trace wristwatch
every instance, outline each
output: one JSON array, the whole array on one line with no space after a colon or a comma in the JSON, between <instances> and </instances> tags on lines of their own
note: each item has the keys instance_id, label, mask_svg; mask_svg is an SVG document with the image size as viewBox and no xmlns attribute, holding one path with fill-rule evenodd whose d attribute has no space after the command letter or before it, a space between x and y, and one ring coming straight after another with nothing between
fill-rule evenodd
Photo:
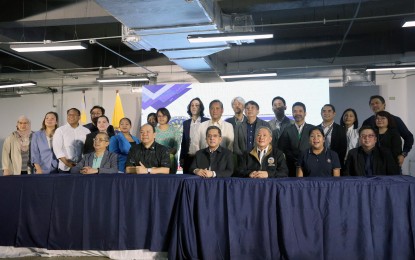
<instances>
[{"instance_id":1,"label":"wristwatch","mask_svg":"<svg viewBox=\"0 0 415 260\"><path fill-rule=\"evenodd\" d=\"M147 168L147 174L150 174L151 172L151 168Z\"/></svg>"},{"instance_id":2,"label":"wristwatch","mask_svg":"<svg viewBox=\"0 0 415 260\"><path fill-rule=\"evenodd\" d=\"M408 153L407 152L403 152L400 154L404 157L407 157Z\"/></svg>"}]
</instances>

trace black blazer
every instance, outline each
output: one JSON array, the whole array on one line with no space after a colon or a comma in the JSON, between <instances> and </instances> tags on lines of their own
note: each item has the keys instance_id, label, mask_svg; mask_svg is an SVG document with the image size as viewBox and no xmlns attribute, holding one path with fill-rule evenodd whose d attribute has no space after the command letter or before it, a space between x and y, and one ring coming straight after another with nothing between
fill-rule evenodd
<instances>
[{"instance_id":1,"label":"black blazer","mask_svg":"<svg viewBox=\"0 0 415 260\"><path fill-rule=\"evenodd\" d=\"M233 160L233 154L229 149L219 146L216 151L216 157L212 165L210 162L210 155L209 148L205 148L197 151L194 159L190 167L190 171L192 174L195 169L209 169L210 165L211 170L215 172L217 177L230 177L233 173L234 169Z\"/></svg>"},{"instance_id":2,"label":"black blazer","mask_svg":"<svg viewBox=\"0 0 415 260\"><path fill-rule=\"evenodd\" d=\"M376 146L372 150L373 160L373 175L400 175L400 170L396 161L393 157L392 153L387 149ZM364 151L361 146L350 150L347 157L345 170L342 173L342 175L349 176L365 176L365 164Z\"/></svg>"},{"instance_id":3,"label":"black blazer","mask_svg":"<svg viewBox=\"0 0 415 260\"><path fill-rule=\"evenodd\" d=\"M314 127L313 125L305 123L299 140L298 135L298 131L295 124L287 126L281 135L278 141L278 149L284 152L286 157L287 161L290 160L296 162L301 154L301 152L309 148L310 148L309 141L309 133L310 129Z\"/></svg>"},{"instance_id":4,"label":"black blazer","mask_svg":"<svg viewBox=\"0 0 415 260\"><path fill-rule=\"evenodd\" d=\"M191 120L193 119L188 119L183 122L183 132L181 146L180 159L184 159L187 155L189 151L190 141L190 130ZM203 122L209 120L209 118L203 117L201 117L201 122Z\"/></svg>"},{"instance_id":5,"label":"black blazer","mask_svg":"<svg viewBox=\"0 0 415 260\"><path fill-rule=\"evenodd\" d=\"M268 121L270 128L272 131L272 135L273 139L272 143L273 147L278 147L278 141L281 135L285 128L293 124L294 124L294 120L290 119L286 116L285 116L280 126L280 129L277 129L276 126L276 118L271 119L273 120Z\"/></svg>"},{"instance_id":6,"label":"black blazer","mask_svg":"<svg viewBox=\"0 0 415 260\"><path fill-rule=\"evenodd\" d=\"M401 118L397 116L393 115L392 115L394 119L397 126L397 129L400 135L404 141L403 148L403 152L408 153L409 153L414 143L414 137L412 133L409 130ZM369 125L373 127L376 127L375 119L375 115L373 115L365 120L362 125Z\"/></svg>"},{"instance_id":7,"label":"black blazer","mask_svg":"<svg viewBox=\"0 0 415 260\"><path fill-rule=\"evenodd\" d=\"M347 150L347 138L346 129L338 124L337 123L333 123L333 127L331 135L331 143L330 150L335 151L338 155L342 169L344 169L344 162Z\"/></svg>"},{"instance_id":8,"label":"black blazer","mask_svg":"<svg viewBox=\"0 0 415 260\"><path fill-rule=\"evenodd\" d=\"M389 129L383 134L382 135L378 134L377 146L382 147L390 150L396 161L397 161L398 155L402 155L402 142L401 137L396 129L393 128Z\"/></svg>"}]
</instances>

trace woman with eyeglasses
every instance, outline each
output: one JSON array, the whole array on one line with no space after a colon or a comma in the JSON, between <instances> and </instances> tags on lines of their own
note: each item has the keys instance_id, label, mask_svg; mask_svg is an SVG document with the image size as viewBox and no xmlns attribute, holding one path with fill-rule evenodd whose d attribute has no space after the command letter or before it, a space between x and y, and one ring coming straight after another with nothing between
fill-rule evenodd
<instances>
[{"instance_id":1,"label":"woman with eyeglasses","mask_svg":"<svg viewBox=\"0 0 415 260\"><path fill-rule=\"evenodd\" d=\"M132 124L130 118L122 118L119 123L120 133L111 137L109 147L109 151L118 154L118 171L124 173L125 171L127 156L132 145L140 143L139 139L131 134L130 132Z\"/></svg>"},{"instance_id":2,"label":"woman with eyeglasses","mask_svg":"<svg viewBox=\"0 0 415 260\"><path fill-rule=\"evenodd\" d=\"M377 140L377 146L389 149L396 160L397 164L401 167L404 160L402 153L402 141L399 133L397 129L395 121L393 117L389 112L385 111L380 111L376 113L375 120L376 126L378 130Z\"/></svg>"},{"instance_id":3,"label":"woman with eyeglasses","mask_svg":"<svg viewBox=\"0 0 415 260\"><path fill-rule=\"evenodd\" d=\"M31 173L30 162L30 145L32 134L31 127L31 123L29 119L25 116L20 116L17 121L16 130L12 132L12 134L7 137L3 143L2 158L3 175L18 175Z\"/></svg>"},{"instance_id":4,"label":"woman with eyeglasses","mask_svg":"<svg viewBox=\"0 0 415 260\"><path fill-rule=\"evenodd\" d=\"M53 151L53 138L55 131L58 127L58 114L52 111L45 114L42 124L41 130L36 132L32 135L31 146L31 161L35 168L35 173L39 174L58 173L58 167L59 161L56 157Z\"/></svg>"},{"instance_id":5,"label":"woman with eyeglasses","mask_svg":"<svg viewBox=\"0 0 415 260\"><path fill-rule=\"evenodd\" d=\"M104 132L99 132L93 140L94 152L89 153L83 156L82 160L74 167L71 168L71 173L91 174L112 173L117 173L118 171L117 154L108 151L107 148L109 145L109 135Z\"/></svg>"},{"instance_id":6,"label":"woman with eyeglasses","mask_svg":"<svg viewBox=\"0 0 415 260\"><path fill-rule=\"evenodd\" d=\"M170 156L171 161L170 174L176 174L178 165L177 160L176 154L179 148L181 141L181 135L180 130L169 124L171 117L169 110L165 108L159 108L156 113L157 115L157 121L158 125L156 128L156 139L155 137L156 142L169 148Z\"/></svg>"},{"instance_id":7,"label":"woman with eyeglasses","mask_svg":"<svg viewBox=\"0 0 415 260\"><path fill-rule=\"evenodd\" d=\"M114 129L112 125L110 125L108 117L104 115L102 115L97 118L96 122L96 126L98 129L98 131L92 132L88 134L87 134L85 142L83 149L83 154L85 154L90 153L94 151L94 145L93 140L98 133L100 132L104 132L108 134L110 138L115 135Z\"/></svg>"}]
</instances>

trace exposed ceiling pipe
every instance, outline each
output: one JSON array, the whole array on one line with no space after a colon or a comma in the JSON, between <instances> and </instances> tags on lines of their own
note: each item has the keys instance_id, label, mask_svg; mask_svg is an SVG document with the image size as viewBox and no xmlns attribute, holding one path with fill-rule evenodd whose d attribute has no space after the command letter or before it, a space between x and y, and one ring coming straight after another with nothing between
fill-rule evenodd
<instances>
[{"instance_id":1,"label":"exposed ceiling pipe","mask_svg":"<svg viewBox=\"0 0 415 260\"><path fill-rule=\"evenodd\" d=\"M351 20L347 30L346 31L344 35L340 46L338 50L333 58L330 63L334 63L335 60L341 52L341 49L342 51L346 39L355 20L360 9L361 3L362 1L360 0L356 9L353 19Z\"/></svg>"},{"instance_id":2,"label":"exposed ceiling pipe","mask_svg":"<svg viewBox=\"0 0 415 260\"><path fill-rule=\"evenodd\" d=\"M7 51L0 48L0 51L4 53L14 57L25 61L33 64L46 69L49 71L56 73L62 76L64 75L63 73L56 70L52 68L41 64L25 58L20 56Z\"/></svg>"},{"instance_id":3,"label":"exposed ceiling pipe","mask_svg":"<svg viewBox=\"0 0 415 260\"><path fill-rule=\"evenodd\" d=\"M154 74L154 76L157 76L157 73L152 71L141 65L133 61L118 53L109 48L102 44L97 41L93 41L92 43L94 43L113 53L118 56L139 67L149 72L150 73Z\"/></svg>"},{"instance_id":4,"label":"exposed ceiling pipe","mask_svg":"<svg viewBox=\"0 0 415 260\"><path fill-rule=\"evenodd\" d=\"M311 21L297 22L286 23L270 24L265 24L248 26L251 27L257 28L260 27L269 27L288 26L303 25L320 24L337 23L355 21L366 21L380 19L384 19L388 18L412 16L415 15L415 11L410 13L397 14L389 15L374 16L366 17L353 18L333 19L327 19ZM246 26L235 26L235 29L239 27L243 28Z\"/></svg>"}]
</instances>

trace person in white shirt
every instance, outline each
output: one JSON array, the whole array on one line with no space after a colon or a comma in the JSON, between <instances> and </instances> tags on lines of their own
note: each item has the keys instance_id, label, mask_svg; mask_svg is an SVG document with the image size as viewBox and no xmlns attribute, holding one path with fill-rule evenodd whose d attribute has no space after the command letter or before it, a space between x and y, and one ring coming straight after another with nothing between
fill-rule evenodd
<instances>
[{"instance_id":1,"label":"person in white shirt","mask_svg":"<svg viewBox=\"0 0 415 260\"><path fill-rule=\"evenodd\" d=\"M197 151L195 147L199 145L195 141L195 136L199 134L198 128L202 122L209 120L208 118L204 117L204 107L203 102L197 97L191 100L187 107L187 112L191 118L183 122L183 132L181 144L180 161L180 165L183 169L183 173L189 173L189 169L192 162L195 154Z\"/></svg>"},{"instance_id":2,"label":"person in white shirt","mask_svg":"<svg viewBox=\"0 0 415 260\"><path fill-rule=\"evenodd\" d=\"M222 115L224 111L223 107L223 103L219 100L215 99L216 100L211 101L209 105L209 110L211 119L200 124L199 129L199 134L195 137L197 140L198 147L195 149L198 150L208 147L206 140L206 131L208 127L213 125L218 127L221 129L222 137L221 146L225 147L232 151L233 151L234 135L234 130L232 124L222 120Z\"/></svg>"},{"instance_id":3,"label":"person in white shirt","mask_svg":"<svg viewBox=\"0 0 415 260\"><path fill-rule=\"evenodd\" d=\"M69 172L71 168L75 166L82 158L82 152L86 136L90 131L90 130L79 124L80 116L80 111L75 108L70 108L67 112L67 124L64 125L56 129L53 140L53 149L56 156L59 160L59 171L64 172Z\"/></svg>"},{"instance_id":4,"label":"person in white shirt","mask_svg":"<svg viewBox=\"0 0 415 260\"><path fill-rule=\"evenodd\" d=\"M340 120L340 125L346 129L347 143L347 149L345 158L340 158L340 160L346 160L347 156L348 153L351 149L356 148L359 146L359 138L358 119L357 114L355 110L351 108L347 108L343 113Z\"/></svg>"}]
</instances>

